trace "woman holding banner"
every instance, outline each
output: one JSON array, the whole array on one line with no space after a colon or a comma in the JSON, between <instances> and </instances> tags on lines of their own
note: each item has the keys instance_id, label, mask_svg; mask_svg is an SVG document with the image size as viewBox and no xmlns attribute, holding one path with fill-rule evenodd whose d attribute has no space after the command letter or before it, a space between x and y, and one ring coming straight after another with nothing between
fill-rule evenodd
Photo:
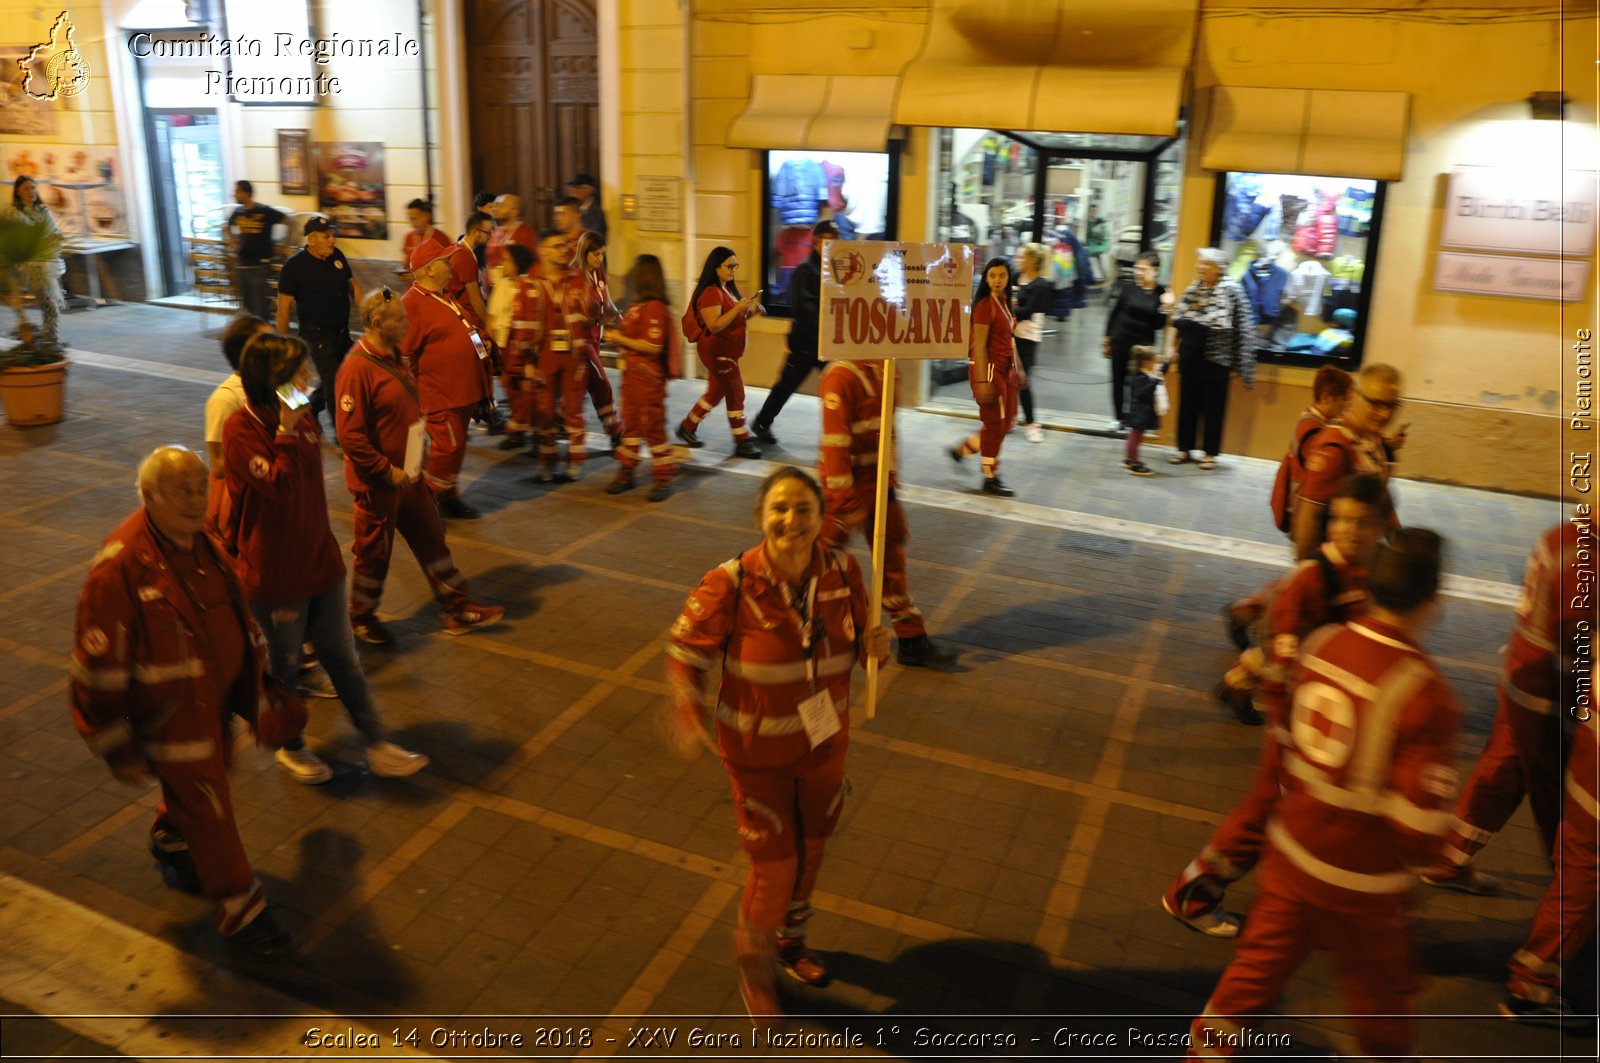
<instances>
[{"instance_id":1,"label":"woman holding banner","mask_svg":"<svg viewBox=\"0 0 1600 1063\"><path fill-rule=\"evenodd\" d=\"M868 629L868 598L859 566L849 553L822 548L823 495L814 477L801 469L785 466L762 481L756 507L764 542L705 574L672 628L668 657L670 741L686 757L711 744L701 697L706 673L720 661L723 675L714 708L716 743L732 785L738 831L751 865L739 913L734 949L742 996L752 1019L781 1016L774 984L773 959L796 980L820 986L829 980L823 958L805 945L809 902L828 837L838 821L845 791L844 764L849 734L848 703L852 668L870 655L883 664L889 655L889 633L882 625Z\"/></svg>"},{"instance_id":2,"label":"woman holding banner","mask_svg":"<svg viewBox=\"0 0 1600 1063\"><path fill-rule=\"evenodd\" d=\"M969 341L969 379L980 414L981 430L947 451L956 463L975 453L982 455L983 492L1008 498L1016 493L1004 485L998 475L998 458L1003 439L1015 423L1019 391L1026 379L1017 364L1011 296L1013 281L1010 265L1002 258L991 259L984 268L982 289L973 303Z\"/></svg>"}]
</instances>

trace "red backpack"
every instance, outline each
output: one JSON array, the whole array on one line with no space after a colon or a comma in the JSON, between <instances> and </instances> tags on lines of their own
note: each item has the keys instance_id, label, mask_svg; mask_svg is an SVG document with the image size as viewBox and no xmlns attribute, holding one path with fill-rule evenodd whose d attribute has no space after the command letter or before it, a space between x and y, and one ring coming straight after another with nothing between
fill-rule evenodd
<instances>
[{"instance_id":1,"label":"red backpack","mask_svg":"<svg viewBox=\"0 0 1600 1063\"><path fill-rule=\"evenodd\" d=\"M703 319L695 302L692 299L681 317L681 329L684 337L692 343L697 343L702 339L709 335L709 331L705 326Z\"/></svg>"},{"instance_id":2,"label":"red backpack","mask_svg":"<svg viewBox=\"0 0 1600 1063\"><path fill-rule=\"evenodd\" d=\"M1284 455L1277 470L1269 501L1275 525L1284 534L1291 533L1293 504L1301 484L1294 478L1294 467L1304 469L1304 445L1324 425L1316 424L1300 435L1293 449Z\"/></svg>"}]
</instances>

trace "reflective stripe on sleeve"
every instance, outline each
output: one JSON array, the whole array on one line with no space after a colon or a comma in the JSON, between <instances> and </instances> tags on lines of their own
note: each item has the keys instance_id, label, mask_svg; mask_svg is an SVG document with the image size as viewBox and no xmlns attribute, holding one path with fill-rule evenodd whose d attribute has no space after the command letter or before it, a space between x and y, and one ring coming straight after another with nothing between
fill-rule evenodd
<instances>
[{"instance_id":1,"label":"reflective stripe on sleeve","mask_svg":"<svg viewBox=\"0 0 1600 1063\"><path fill-rule=\"evenodd\" d=\"M134 735L126 720L118 719L94 731L92 735L86 736L85 740L93 752L102 757L114 750L133 741Z\"/></svg>"},{"instance_id":2,"label":"reflective stripe on sleeve","mask_svg":"<svg viewBox=\"0 0 1600 1063\"><path fill-rule=\"evenodd\" d=\"M844 433L827 433L822 435L819 441L819 447L848 447L852 441L852 436Z\"/></svg>"},{"instance_id":3,"label":"reflective stripe on sleeve","mask_svg":"<svg viewBox=\"0 0 1600 1063\"><path fill-rule=\"evenodd\" d=\"M837 474L827 476L824 481L824 488L834 490L848 488L854 483L854 478L848 474Z\"/></svg>"},{"instance_id":4,"label":"reflective stripe on sleeve","mask_svg":"<svg viewBox=\"0 0 1600 1063\"><path fill-rule=\"evenodd\" d=\"M214 753L216 748L214 742L209 738L174 742L149 742L144 745L143 750L151 760L174 762L191 762L209 759Z\"/></svg>"},{"instance_id":5,"label":"reflective stripe on sleeve","mask_svg":"<svg viewBox=\"0 0 1600 1063\"><path fill-rule=\"evenodd\" d=\"M150 665L134 664L131 677L140 683L153 684L168 682L179 679L202 677L205 673L204 661L196 656L182 661L166 665Z\"/></svg>"},{"instance_id":6,"label":"reflective stripe on sleeve","mask_svg":"<svg viewBox=\"0 0 1600 1063\"><path fill-rule=\"evenodd\" d=\"M1540 715L1552 715L1555 710L1555 704L1553 700L1536 696L1520 689L1510 682L1502 683L1502 690L1510 701L1522 708Z\"/></svg>"},{"instance_id":7,"label":"reflective stripe on sleeve","mask_svg":"<svg viewBox=\"0 0 1600 1063\"><path fill-rule=\"evenodd\" d=\"M1393 790L1376 793L1355 791L1341 787L1327 780L1320 770L1305 761L1297 752L1286 751L1283 758L1284 769L1305 786L1308 793L1322 803L1341 809L1390 819L1419 833L1443 836L1452 826L1452 815L1445 809L1431 810L1422 808Z\"/></svg>"},{"instance_id":8,"label":"reflective stripe on sleeve","mask_svg":"<svg viewBox=\"0 0 1600 1063\"><path fill-rule=\"evenodd\" d=\"M675 643L668 646L666 651L669 656L680 663L699 671L708 671L714 663L710 658L681 645Z\"/></svg>"},{"instance_id":9,"label":"reflective stripe on sleeve","mask_svg":"<svg viewBox=\"0 0 1600 1063\"><path fill-rule=\"evenodd\" d=\"M75 658L69 668L69 676L79 684L92 690L106 692L117 692L126 691L129 685L129 670L125 668L91 668L81 663Z\"/></svg>"}]
</instances>

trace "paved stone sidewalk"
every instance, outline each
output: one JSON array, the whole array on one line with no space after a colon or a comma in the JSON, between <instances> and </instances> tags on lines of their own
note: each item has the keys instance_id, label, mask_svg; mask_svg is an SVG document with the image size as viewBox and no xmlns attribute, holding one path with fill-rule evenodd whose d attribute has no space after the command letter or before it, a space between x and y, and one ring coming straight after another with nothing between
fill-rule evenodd
<instances>
[{"instance_id":1,"label":"paved stone sidewalk","mask_svg":"<svg viewBox=\"0 0 1600 1063\"><path fill-rule=\"evenodd\" d=\"M176 440L199 448L200 407L221 362L203 316L139 305L69 317L71 342L105 356L73 367L71 416L56 428L0 431L0 776L0 869L170 946L195 964L195 981L117 996L119 1013L207 1013L209 971L226 971L324 1013L355 1016L388 1034L392 1016L739 1015L729 954L743 873L724 775L709 756L687 765L663 755L656 727L664 633L702 572L758 540L749 514L758 464L731 459L713 427L669 503L602 493L612 463L597 460L578 485L535 486L530 462L473 437L466 493L486 518L448 526L455 557L479 596L507 605L507 623L464 639L444 638L422 578L400 547L382 608L401 644L364 655L382 711L435 764L412 781L377 780L360 769L359 744L336 702L313 702L312 744L338 765L329 785L299 787L251 751L235 765L235 797L247 850L303 947L290 963L245 964L214 941L204 905L162 889L143 846L154 795L118 787L72 733L64 705L73 605L94 546L133 505L132 467L153 445ZM1160 912L1158 895L1244 788L1261 734L1238 726L1206 694L1229 660L1215 607L1265 581L1282 542L1264 521L1268 463L1234 461L1210 479L1194 472L1142 481L1121 474L1116 441L1057 433L1037 448L1009 439L1006 472L1024 506L995 505L936 451L968 424L909 412L902 417L914 591L936 635L962 651L968 670L951 676L887 668L876 719L855 718L847 811L821 876L814 941L833 955L838 978L827 990L785 989L799 1029L836 1033L911 1017L1045 1015L1092 1033L1095 1015L1131 1015L1152 1036L1180 1033L1231 955L1227 945L1190 933ZM1452 531L1452 571L1467 579L1428 641L1470 711L1465 768L1486 734L1510 598L1529 544L1558 514L1553 503L1404 483L1402 505ZM1502 899L1419 894L1416 917L1429 979L1421 1005L1437 1015L1488 1016L1548 873L1526 814L1519 814L1482 860L1509 883ZM1579 1058L1595 1044L1493 1020L1427 1020L1421 1047L1430 1058ZM1284 1013L1316 1017L1341 1010L1332 971L1313 961L1289 987ZM1342 1020L1315 1017L1266 1024L1292 1038L1291 1056L1353 1050ZM788 458L810 464L816 401L798 397L776 426ZM94 1013L66 987L49 1003L31 998L37 987L0 978L0 997L45 1015ZM301 1023L261 1020L252 1051L298 1058ZM333 451L326 465L335 532L347 543L351 508ZM499 1017L448 1025L527 1034L551 1024ZM650 1055L624 1035L580 1054ZM59 1020L71 1035L105 1039L93 1020ZM912 1054L916 1046L896 1041L860 1054ZM686 409L695 387L675 384L671 408ZM1082 1043L1042 1054L1094 1058Z\"/></svg>"}]
</instances>

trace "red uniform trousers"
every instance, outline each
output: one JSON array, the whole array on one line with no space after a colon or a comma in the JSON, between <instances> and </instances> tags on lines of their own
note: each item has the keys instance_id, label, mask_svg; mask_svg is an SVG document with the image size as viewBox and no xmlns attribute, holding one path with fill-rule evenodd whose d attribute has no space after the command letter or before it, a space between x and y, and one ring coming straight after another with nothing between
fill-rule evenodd
<instances>
[{"instance_id":1,"label":"red uniform trousers","mask_svg":"<svg viewBox=\"0 0 1600 1063\"><path fill-rule=\"evenodd\" d=\"M665 384L659 380L644 380L635 384L635 378L644 376L646 370L636 368L624 373L622 387L622 445L615 455L620 467L630 472L640 463L640 446L649 446L653 479L658 486L669 483L675 471L674 447L667 442L665 419Z\"/></svg>"},{"instance_id":2,"label":"red uniform trousers","mask_svg":"<svg viewBox=\"0 0 1600 1063\"><path fill-rule=\"evenodd\" d=\"M682 425L690 432L694 431L705 417L721 402L726 401L726 410L732 436L737 443L750 439L744 412L745 390L739 359L721 357L711 358L703 351L698 351L698 358L708 373L707 389L691 410Z\"/></svg>"},{"instance_id":3,"label":"red uniform trousers","mask_svg":"<svg viewBox=\"0 0 1600 1063\"><path fill-rule=\"evenodd\" d=\"M438 500L445 500L457 497L459 473L464 463L467 428L476 404L430 411L425 414L429 451L424 464L423 479Z\"/></svg>"},{"instance_id":4,"label":"red uniform trousers","mask_svg":"<svg viewBox=\"0 0 1600 1063\"><path fill-rule=\"evenodd\" d=\"M734 742L723 740L724 766L730 779L741 843L752 863L742 899L735 941L736 962L749 978L765 978L778 937L802 940L811 911L809 903L828 839L836 828L846 788L844 770L849 733L844 731L805 754L798 762L778 768L745 767L729 759L725 752L736 747Z\"/></svg>"},{"instance_id":5,"label":"red uniform trousers","mask_svg":"<svg viewBox=\"0 0 1600 1063\"><path fill-rule=\"evenodd\" d=\"M455 566L446 542L436 503L422 483L408 483L401 486L376 485L354 495L354 561L349 608L351 617L368 616L377 610L389 568L396 531L404 538L423 572L437 600L445 611L451 614L469 603L467 582Z\"/></svg>"},{"instance_id":6,"label":"red uniform trousers","mask_svg":"<svg viewBox=\"0 0 1600 1063\"><path fill-rule=\"evenodd\" d=\"M1001 363L990 361L988 382L994 384L996 391L995 397L989 401L978 401L981 430L963 442L960 449L963 456L981 453L983 470L987 476L998 470L998 457L1004 437L1014 426L1018 408L1019 389L1015 361ZM969 382L974 385L979 384L975 366L969 365Z\"/></svg>"},{"instance_id":7,"label":"red uniform trousers","mask_svg":"<svg viewBox=\"0 0 1600 1063\"><path fill-rule=\"evenodd\" d=\"M568 439L568 465L576 466L584 463L586 433L583 408L589 362L579 354L540 352L539 369L546 382L533 391L536 402L534 425L541 461L546 469L553 467L557 457L556 437L557 407Z\"/></svg>"},{"instance_id":8,"label":"red uniform trousers","mask_svg":"<svg viewBox=\"0 0 1600 1063\"><path fill-rule=\"evenodd\" d=\"M1508 988L1517 996L1547 1004L1560 989L1563 961L1576 956L1592 940L1596 927L1597 885L1597 865L1600 861L1600 815L1594 795L1590 792L1600 778L1600 761L1591 731L1578 736L1567 771L1564 812L1552 854L1557 873L1536 910L1530 936L1511 961Z\"/></svg>"},{"instance_id":9,"label":"red uniform trousers","mask_svg":"<svg viewBox=\"0 0 1600 1063\"><path fill-rule=\"evenodd\" d=\"M1505 824L1526 796L1547 853L1554 848L1561 811L1563 759L1566 747L1560 719L1553 705L1547 713L1524 707L1502 678L1498 693L1498 706L1489 741L1457 800L1453 823L1441 855L1445 869L1465 867Z\"/></svg>"},{"instance_id":10,"label":"red uniform trousers","mask_svg":"<svg viewBox=\"0 0 1600 1063\"><path fill-rule=\"evenodd\" d=\"M622 431L622 423L615 407L614 393L603 363L598 344L585 342L583 346L588 367L587 394L608 437L615 437Z\"/></svg>"},{"instance_id":11,"label":"red uniform trousers","mask_svg":"<svg viewBox=\"0 0 1600 1063\"><path fill-rule=\"evenodd\" d=\"M1244 876L1259 862L1264 845L1266 824L1281 794L1280 779L1282 746L1275 734L1269 733L1265 739L1249 789L1222 824L1214 831L1201 851L1170 884L1164 896L1167 908L1174 914L1187 918L1200 916L1217 908L1222 900L1224 886Z\"/></svg>"},{"instance_id":12,"label":"red uniform trousers","mask_svg":"<svg viewBox=\"0 0 1600 1063\"><path fill-rule=\"evenodd\" d=\"M887 502L882 607L890 616L896 637L902 639L912 638L926 634L925 624L910 595L907 577L907 550L908 530L902 506L891 496ZM822 535L823 544L830 549L842 549L854 531L860 529L869 546L873 539L875 494L871 483L850 490L854 504L843 512L829 497Z\"/></svg>"},{"instance_id":13,"label":"red uniform trousers","mask_svg":"<svg viewBox=\"0 0 1600 1063\"><path fill-rule=\"evenodd\" d=\"M1235 946L1235 957L1199 1016L1191 1024L1188 1060L1227 1059L1245 1045L1240 1039L1253 1025L1248 1018L1271 1010L1291 976L1314 949L1332 954L1345 1003L1363 1053L1374 1059L1396 1059L1410 1055L1416 1038L1417 1023L1411 1005L1419 986L1412 953L1411 936L1401 906L1362 912L1334 911L1284 897L1269 889L1261 890ZM1271 861L1282 858L1271 852L1262 874L1267 878Z\"/></svg>"},{"instance_id":14,"label":"red uniform trousers","mask_svg":"<svg viewBox=\"0 0 1600 1063\"><path fill-rule=\"evenodd\" d=\"M238 833L226 767L208 760L189 763L175 762L150 763L150 769L161 785L162 799L150 831L153 839L176 833L187 846L205 896L218 902L216 922L221 934L231 935L252 921L266 907L262 887L256 879ZM217 742L228 741L219 719L216 737Z\"/></svg>"}]
</instances>

